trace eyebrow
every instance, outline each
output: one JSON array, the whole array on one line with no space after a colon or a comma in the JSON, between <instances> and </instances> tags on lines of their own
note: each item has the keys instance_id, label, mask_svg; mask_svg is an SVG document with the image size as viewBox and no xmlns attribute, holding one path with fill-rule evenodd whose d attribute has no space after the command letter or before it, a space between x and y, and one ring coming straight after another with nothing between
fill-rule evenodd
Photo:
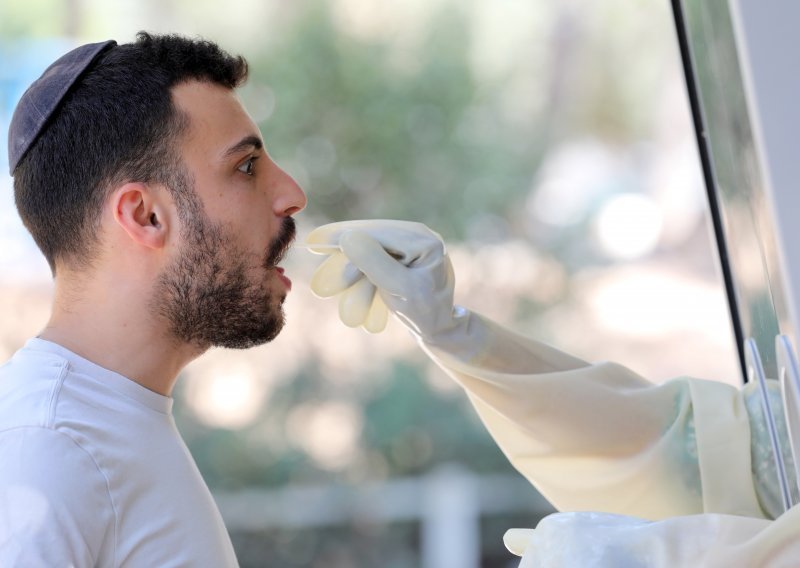
<instances>
[{"instance_id":1,"label":"eyebrow","mask_svg":"<svg viewBox=\"0 0 800 568\"><path fill-rule=\"evenodd\" d=\"M228 158L246 149L253 148L260 151L263 147L263 141L257 136L253 135L249 135L227 149L224 154L224 158Z\"/></svg>"}]
</instances>

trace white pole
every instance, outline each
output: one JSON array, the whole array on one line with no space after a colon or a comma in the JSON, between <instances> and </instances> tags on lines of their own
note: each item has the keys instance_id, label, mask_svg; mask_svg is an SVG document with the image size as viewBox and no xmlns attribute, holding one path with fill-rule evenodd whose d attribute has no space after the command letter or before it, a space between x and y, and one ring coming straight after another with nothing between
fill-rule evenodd
<instances>
[{"instance_id":1,"label":"white pole","mask_svg":"<svg viewBox=\"0 0 800 568\"><path fill-rule=\"evenodd\" d=\"M447 465L436 470L425 478L422 494L421 531L422 568L480 568L480 507L477 482L473 474L456 465Z\"/></svg>"}]
</instances>

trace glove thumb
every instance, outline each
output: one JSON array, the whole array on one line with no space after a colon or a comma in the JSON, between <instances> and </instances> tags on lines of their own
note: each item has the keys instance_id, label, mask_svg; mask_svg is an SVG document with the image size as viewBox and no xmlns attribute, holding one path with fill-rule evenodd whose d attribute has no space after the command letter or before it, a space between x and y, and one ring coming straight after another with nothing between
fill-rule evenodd
<instances>
[{"instance_id":1,"label":"glove thumb","mask_svg":"<svg viewBox=\"0 0 800 568\"><path fill-rule=\"evenodd\" d=\"M518 556L523 556L535 533L534 529L524 529L514 528L507 530L503 537L504 544L509 551Z\"/></svg>"}]
</instances>

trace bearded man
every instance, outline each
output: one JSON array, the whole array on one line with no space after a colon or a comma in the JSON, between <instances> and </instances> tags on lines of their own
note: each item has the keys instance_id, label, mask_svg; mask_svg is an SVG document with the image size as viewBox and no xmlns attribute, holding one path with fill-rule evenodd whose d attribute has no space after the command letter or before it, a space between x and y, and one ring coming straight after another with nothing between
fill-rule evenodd
<instances>
[{"instance_id":1,"label":"bearded man","mask_svg":"<svg viewBox=\"0 0 800 568\"><path fill-rule=\"evenodd\" d=\"M0 369L0 566L236 566L233 547L211 495L176 428L170 396L180 370L211 347L248 348L274 339L284 323L282 304L292 285L278 264L296 233L292 216L307 204L303 190L270 159L259 131L234 92L247 78L246 60L229 55L212 42L140 33L134 43L105 42L80 46L55 61L24 94L15 111L9 131L9 162L19 214L49 263L56 282L52 313L45 328Z\"/></svg>"}]
</instances>

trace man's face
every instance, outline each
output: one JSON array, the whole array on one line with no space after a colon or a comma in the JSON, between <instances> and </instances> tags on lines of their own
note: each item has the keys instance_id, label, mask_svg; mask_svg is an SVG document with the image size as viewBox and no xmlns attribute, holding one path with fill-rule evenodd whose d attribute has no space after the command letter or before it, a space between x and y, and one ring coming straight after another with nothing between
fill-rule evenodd
<instances>
[{"instance_id":1,"label":"man's face","mask_svg":"<svg viewBox=\"0 0 800 568\"><path fill-rule=\"evenodd\" d=\"M154 299L154 308L169 321L171 334L181 341L205 348L213 345L234 348L246 348L272 340L282 328L284 319L282 304L292 284L277 265L294 237L294 221L290 216L305 207L305 196L297 184L272 161L264 149L258 129L247 114L233 91L209 83L189 82L173 88L173 99L178 109L188 116L190 125L180 141L184 172L176 172L173 190L181 219L180 242L169 266L159 277Z\"/></svg>"}]
</instances>

